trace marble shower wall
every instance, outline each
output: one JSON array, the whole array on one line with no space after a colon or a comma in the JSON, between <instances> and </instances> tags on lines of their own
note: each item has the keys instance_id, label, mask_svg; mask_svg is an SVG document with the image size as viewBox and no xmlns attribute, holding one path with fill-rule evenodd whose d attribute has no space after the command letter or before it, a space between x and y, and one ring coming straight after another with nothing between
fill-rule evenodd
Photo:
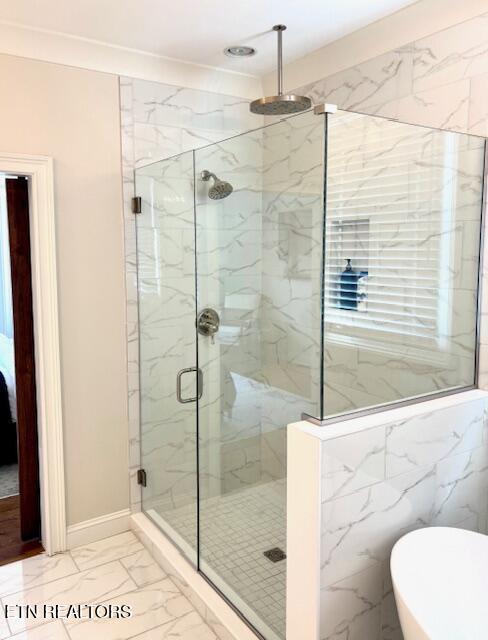
<instances>
[{"instance_id":1,"label":"marble shower wall","mask_svg":"<svg viewBox=\"0 0 488 640\"><path fill-rule=\"evenodd\" d=\"M175 380L176 372L193 364L195 358L194 215L194 193L193 152L187 152L139 169L136 178L136 190L142 201L141 213L136 216L137 234L139 313L139 337L141 466L145 469L148 481L142 492L145 510L152 509L167 521L171 511L185 505L194 512L192 527L182 533L191 546L196 547L196 494L195 469L196 448L195 405L177 402ZM182 376L182 396L187 397L195 395L194 375Z\"/></svg>"},{"instance_id":2,"label":"marble shower wall","mask_svg":"<svg viewBox=\"0 0 488 640\"><path fill-rule=\"evenodd\" d=\"M444 132L404 124L377 117L340 111L329 119L326 211L325 406L327 415L457 387L473 385L476 338L478 273L484 154L484 139L451 132ZM366 284L361 285L364 296L355 309L349 310L340 284L346 258L351 259L353 270L368 273Z\"/></svg>"},{"instance_id":3,"label":"marble shower wall","mask_svg":"<svg viewBox=\"0 0 488 640\"><path fill-rule=\"evenodd\" d=\"M199 308L212 307L220 316L220 328L214 338L198 336L199 364L204 377L203 395L199 405L200 458L201 497L215 496L259 482L261 471L260 441L261 429L259 386L254 382L261 366L259 320L262 262L262 130L258 129L195 152L195 171L197 176L204 170L210 170L233 186L233 192L227 199L213 200L208 197L208 183L197 184L196 199L196 256Z\"/></svg>"},{"instance_id":4,"label":"marble shower wall","mask_svg":"<svg viewBox=\"0 0 488 640\"><path fill-rule=\"evenodd\" d=\"M488 401L484 396L467 402L460 400L459 404L396 422L384 423L379 413L377 427L322 442L321 628L321 640L401 640L402 636L396 612L389 570L389 555L396 540L408 531L426 526L452 526L487 533L488 484Z\"/></svg>"},{"instance_id":5,"label":"marble shower wall","mask_svg":"<svg viewBox=\"0 0 488 640\"><path fill-rule=\"evenodd\" d=\"M209 305L216 309L221 319L221 328L213 341L199 338L199 362L204 374L205 383L199 418L201 440L200 457L204 479L202 495L215 495L286 477L286 424L298 419L303 411L316 412L320 359L320 286L324 121L310 112L196 151L196 174L209 167L234 186L234 191L227 200L210 201L205 186L198 185L196 203L197 235L197 266L200 306Z\"/></svg>"},{"instance_id":6,"label":"marble shower wall","mask_svg":"<svg viewBox=\"0 0 488 640\"><path fill-rule=\"evenodd\" d=\"M307 112L264 129L263 209L263 306L262 310L263 374L270 385L303 399L300 411L314 412L318 411L320 352L320 278L322 255L324 160L324 119ZM298 420L299 415L291 413L284 423Z\"/></svg>"},{"instance_id":7,"label":"marble shower wall","mask_svg":"<svg viewBox=\"0 0 488 640\"><path fill-rule=\"evenodd\" d=\"M139 395L139 340L136 239L135 217L131 211L131 199L134 195L134 169L229 137L260 126L261 120L249 113L247 101L239 98L128 78L120 78L122 155L123 175L126 264L128 364L129 437L131 508L135 513L141 509L141 491L136 478L137 470L140 466ZM169 244L165 239L166 258L176 264L184 265L184 245L175 240ZM169 447L174 452L186 447L186 461L191 452L188 448L188 439L182 431ZM157 479L162 488L174 474L168 473L167 477ZM145 399L153 402L158 399L153 396ZM149 255L145 266L151 268ZM181 474L177 474L177 482L182 482ZM146 230L146 235L154 233L155 225L152 232ZM170 494L170 504L174 497Z\"/></svg>"},{"instance_id":8,"label":"marble shower wall","mask_svg":"<svg viewBox=\"0 0 488 640\"><path fill-rule=\"evenodd\" d=\"M292 117L264 129L263 188L263 241L262 302L260 313L260 324L262 351L262 366L259 376L263 386L261 397L262 457L263 480L286 477L286 425L301 418L302 411L313 415L319 411L320 384L320 275L322 256L324 157L324 120L311 112Z\"/></svg>"},{"instance_id":9,"label":"marble shower wall","mask_svg":"<svg viewBox=\"0 0 488 640\"><path fill-rule=\"evenodd\" d=\"M487 400L478 400L393 424L382 424L380 412L377 427L322 443L323 462L322 491L321 640L402 640L397 616L387 560L392 546L405 531L432 524L458 526L487 533L488 471ZM488 17L487 13L341 72L299 88L295 92L306 92L314 102L336 103L339 108L387 117L403 122L487 137L488 133ZM485 231L482 283L479 387L488 389L488 244ZM351 387L349 353L339 346L329 351L338 381Z\"/></svg>"},{"instance_id":10,"label":"marble shower wall","mask_svg":"<svg viewBox=\"0 0 488 640\"><path fill-rule=\"evenodd\" d=\"M488 50L486 44L486 36L488 25L488 13L486 13L377 57L346 70L301 87L300 91L305 91L315 103L327 102L337 104L339 108L392 118L404 122L488 137L488 108L484 99L488 82Z\"/></svg>"},{"instance_id":11,"label":"marble shower wall","mask_svg":"<svg viewBox=\"0 0 488 640\"><path fill-rule=\"evenodd\" d=\"M127 259L131 504L135 511L140 509L140 488L135 481L141 453L149 479L144 495L146 505L170 520L170 510L195 501L195 458L194 405L178 405L173 380L176 371L193 363L194 338L191 331L193 271L190 152L180 159L173 156L195 148L195 174L207 168L235 186L230 200L210 201L207 195L208 184L197 182L197 240L199 304L216 307L223 322L214 342L200 338L200 361L205 378L201 425L205 445L202 450L203 495L216 495L254 484L285 477L285 424L298 419L303 411L314 413L318 394L319 281L323 142L323 120L308 113L257 131L264 121L248 112L248 103L232 98L125 78L121 79L122 133ZM143 199L143 214L139 218L139 319L137 290L136 219L129 207L134 192L134 169L144 168L138 176L137 192ZM244 131L246 135L230 138Z\"/></svg>"},{"instance_id":12,"label":"marble shower wall","mask_svg":"<svg viewBox=\"0 0 488 640\"><path fill-rule=\"evenodd\" d=\"M488 137L488 108L486 98L488 94L488 13L479 16L406 45L341 72L298 88L295 92L305 92L316 103L326 102L336 104L339 108L389 118L407 123ZM488 295L483 295L481 313L479 380L480 388L488 388ZM341 346L330 349L330 355L338 370L354 367L357 358ZM350 399L344 396L340 371L337 371L338 408L352 408ZM488 287L488 261L485 255L482 284L485 292ZM381 356L375 364L385 367L385 358ZM484 239L485 254L488 249L488 242Z\"/></svg>"}]
</instances>

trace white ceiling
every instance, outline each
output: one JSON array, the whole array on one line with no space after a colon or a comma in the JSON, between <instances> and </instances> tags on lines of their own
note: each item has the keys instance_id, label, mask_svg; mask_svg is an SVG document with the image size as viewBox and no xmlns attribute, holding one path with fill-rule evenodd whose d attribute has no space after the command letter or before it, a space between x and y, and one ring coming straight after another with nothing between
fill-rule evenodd
<instances>
[{"instance_id":1,"label":"white ceiling","mask_svg":"<svg viewBox=\"0 0 488 640\"><path fill-rule=\"evenodd\" d=\"M329 43L415 2L414 0L143 0L0 0L0 21L14 23L36 29L47 30L156 54L188 62L212 66L255 75L262 75L274 69L276 64L276 36L270 29L274 23L285 23L289 28L284 34L284 50L285 62L299 58ZM223 54L223 48L235 44L247 44L255 47L259 53L252 58L241 60L231 59Z\"/></svg>"}]
</instances>

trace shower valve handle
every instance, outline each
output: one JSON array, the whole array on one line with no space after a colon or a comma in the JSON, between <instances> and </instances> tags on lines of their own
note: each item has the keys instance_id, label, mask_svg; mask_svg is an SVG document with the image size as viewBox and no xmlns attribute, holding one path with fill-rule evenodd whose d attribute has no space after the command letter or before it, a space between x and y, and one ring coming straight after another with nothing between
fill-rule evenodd
<instances>
[{"instance_id":1,"label":"shower valve handle","mask_svg":"<svg viewBox=\"0 0 488 640\"><path fill-rule=\"evenodd\" d=\"M218 313L214 309L210 308L205 308L198 314L196 324L198 333L204 336L211 337L213 341L214 335L218 332L220 324L220 319Z\"/></svg>"}]
</instances>

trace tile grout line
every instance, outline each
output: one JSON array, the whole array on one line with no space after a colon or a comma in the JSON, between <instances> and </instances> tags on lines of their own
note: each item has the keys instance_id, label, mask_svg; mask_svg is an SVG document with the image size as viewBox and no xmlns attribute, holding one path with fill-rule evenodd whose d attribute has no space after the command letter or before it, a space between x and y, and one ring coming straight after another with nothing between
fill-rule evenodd
<instances>
[{"instance_id":1,"label":"tile grout line","mask_svg":"<svg viewBox=\"0 0 488 640\"><path fill-rule=\"evenodd\" d=\"M180 592L180 593L189 603L192 609L193 610L181 616L176 617L172 620L170 620L165 623L152 627L141 632L127 637L126 640L133 640L138 637L144 634L148 633L157 629L165 627L183 618L188 615L195 614L199 617L200 621L208 627L212 632L212 630L206 621L202 617L195 608L185 595Z\"/></svg>"},{"instance_id":2,"label":"tile grout line","mask_svg":"<svg viewBox=\"0 0 488 640\"><path fill-rule=\"evenodd\" d=\"M196 613L205 624L206 623L192 604L179 588L168 576L164 578L155 582L159 582L168 579L173 583L178 592L174 597L181 597L188 602L192 610L187 613ZM168 620L167 622L147 629L131 636L127 636L124 640L129 640L145 633L172 623L173 623L184 616L175 616L172 620ZM152 583L152 585L146 585L143 587L136 587L136 588L103 601L96 604L104 604L109 602L115 598L118 598L152 586L157 583ZM73 640L68 628L66 620L63 617L62 621L65 629L70 639ZM82 624L91 620L89 619L88 619L78 621ZM102 622L102 619L97 622Z\"/></svg>"},{"instance_id":3,"label":"tile grout line","mask_svg":"<svg viewBox=\"0 0 488 640\"><path fill-rule=\"evenodd\" d=\"M121 562L119 558L115 560L112 560L103 564L92 567L83 571L78 571L59 578L18 591L10 594L6 594L0 598L0 601L3 607L5 607L4 598L19 595L24 594L33 589L46 586L67 578L87 572L109 564L116 563L120 565L127 578L133 585L129 590L119 595L123 595L126 593L131 593L135 591L139 588L132 577L124 566ZM100 601L100 605L115 597L119 596L113 596L104 600ZM3 618L5 619L9 629L11 630L11 628L7 618ZM45 624L36 625L30 628L37 628ZM16 635L23 632L19 631ZM24 631L28 631L27 627ZM59 618L63 621L65 619ZM50 620L46 621L50 623ZM12 636L12 630L10 634Z\"/></svg>"},{"instance_id":4,"label":"tile grout line","mask_svg":"<svg viewBox=\"0 0 488 640\"><path fill-rule=\"evenodd\" d=\"M79 569L80 573L94 569L99 568L97 567L105 566L110 563L120 561L125 558L130 557L135 554L129 554L129 555L118 557L113 558L109 560L103 561L98 564L88 567L84 569ZM139 550L134 553L137 553L143 549L139 549ZM141 542L142 547L145 548L144 547ZM75 564L79 565L75 562Z\"/></svg>"},{"instance_id":5,"label":"tile grout line","mask_svg":"<svg viewBox=\"0 0 488 640\"><path fill-rule=\"evenodd\" d=\"M25 589L21 589L18 591L3 594L0 598L0 602L4 603L3 602L4 598L18 595L22 593L36 588L43 587L49 584L80 574L97 569L100 567L106 566L109 564L119 562L122 558L115 558L99 564L93 566L85 569L77 569L77 571L73 572L67 574L51 580L30 586ZM127 570L122 564L122 568L127 572ZM63 555L70 553L68 552L63 552ZM132 579L130 575L129 578Z\"/></svg>"},{"instance_id":6,"label":"tile grout line","mask_svg":"<svg viewBox=\"0 0 488 640\"><path fill-rule=\"evenodd\" d=\"M75 566L78 570L78 572L81 572L81 570L72 553L71 550L68 550L67 553L72 560Z\"/></svg>"},{"instance_id":7,"label":"tile grout line","mask_svg":"<svg viewBox=\"0 0 488 640\"><path fill-rule=\"evenodd\" d=\"M75 563L76 571L68 573L57 578L54 578L45 582L38 583L29 587L12 592L4 593L0 596L0 603L4 604L3 600L7 597L14 596L31 589L44 586L50 584L59 580L73 576L80 572ZM64 556L67 552L63 552ZM21 560L17 562L23 562Z\"/></svg>"}]
</instances>

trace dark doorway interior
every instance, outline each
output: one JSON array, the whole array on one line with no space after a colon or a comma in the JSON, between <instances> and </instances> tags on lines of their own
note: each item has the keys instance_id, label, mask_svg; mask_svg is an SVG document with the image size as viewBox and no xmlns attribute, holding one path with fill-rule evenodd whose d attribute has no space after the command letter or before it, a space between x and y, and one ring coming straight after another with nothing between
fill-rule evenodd
<instances>
[{"instance_id":1,"label":"dark doorway interior","mask_svg":"<svg viewBox=\"0 0 488 640\"><path fill-rule=\"evenodd\" d=\"M2 275L4 280L0 295L12 294L9 304L0 306L4 313L6 308L11 309L11 321L9 335L0 335L4 350L3 356L0 360L0 476L3 489L0 499L0 564L42 551L40 540L40 506L35 359L29 216L29 198L28 179L21 177L5 177L2 206L6 209L6 220L1 228L4 238L4 254L8 248L10 267L10 282L5 287L6 271L5 267ZM10 348L10 366L6 365L5 349ZM7 262L4 255L3 266Z\"/></svg>"}]
</instances>

